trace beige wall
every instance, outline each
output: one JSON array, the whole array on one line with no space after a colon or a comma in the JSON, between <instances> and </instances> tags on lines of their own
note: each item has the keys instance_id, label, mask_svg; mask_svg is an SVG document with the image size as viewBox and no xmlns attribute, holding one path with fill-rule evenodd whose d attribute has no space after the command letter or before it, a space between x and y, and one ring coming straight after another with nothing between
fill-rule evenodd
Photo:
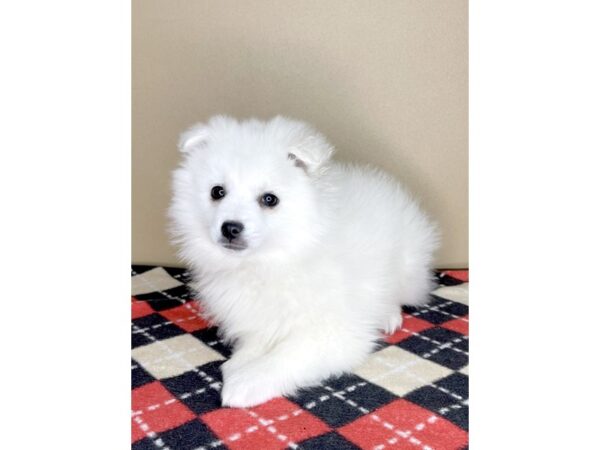
<instances>
[{"instance_id":1,"label":"beige wall","mask_svg":"<svg viewBox=\"0 0 600 450\"><path fill-rule=\"evenodd\" d=\"M425 207L441 225L444 245L437 257L437 267L464 267L468 264L467 118L467 1L399 0L309 0L212 1L204 0L133 0L133 262L142 263L178 264L166 234L165 212L170 197L170 172L177 164L176 140L183 129L216 113L267 118L278 113L309 121L326 134L338 150L337 158L374 163L397 175L421 200Z\"/></svg>"}]
</instances>

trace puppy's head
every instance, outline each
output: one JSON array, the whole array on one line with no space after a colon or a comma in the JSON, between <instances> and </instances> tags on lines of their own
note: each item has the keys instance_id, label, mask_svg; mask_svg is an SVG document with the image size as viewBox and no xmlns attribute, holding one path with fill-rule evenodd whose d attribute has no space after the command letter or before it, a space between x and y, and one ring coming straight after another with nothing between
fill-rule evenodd
<instances>
[{"instance_id":1,"label":"puppy's head","mask_svg":"<svg viewBox=\"0 0 600 450\"><path fill-rule=\"evenodd\" d=\"M183 155L182 165L174 173L174 197L170 212L175 236L182 244L182 256L193 261L199 258L217 256L222 259L248 258L254 256L288 256L315 242L320 222L319 189L325 189L319 180L333 151L323 136L304 123L278 117L266 122L251 120L240 122L228 117L216 116L207 123L194 126L181 136L179 147Z\"/></svg>"}]
</instances>

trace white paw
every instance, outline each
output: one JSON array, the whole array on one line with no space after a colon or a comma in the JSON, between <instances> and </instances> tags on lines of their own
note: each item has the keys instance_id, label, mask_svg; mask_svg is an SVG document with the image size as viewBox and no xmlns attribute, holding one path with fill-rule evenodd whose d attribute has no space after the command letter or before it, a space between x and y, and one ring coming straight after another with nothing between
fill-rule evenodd
<instances>
[{"instance_id":1,"label":"white paw","mask_svg":"<svg viewBox=\"0 0 600 450\"><path fill-rule=\"evenodd\" d=\"M224 382L221 394L223 406L236 407L251 407L265 402L280 395L272 384L267 380L265 376L261 376L252 370L248 370L244 368L238 368L234 371L230 373L227 369L223 372L224 378Z\"/></svg>"},{"instance_id":2,"label":"white paw","mask_svg":"<svg viewBox=\"0 0 600 450\"><path fill-rule=\"evenodd\" d=\"M224 380L229 377L233 373L239 370L246 364L250 361L243 357L238 353L234 353L230 359L223 363L221 367L221 371L223 375Z\"/></svg>"},{"instance_id":3,"label":"white paw","mask_svg":"<svg viewBox=\"0 0 600 450\"><path fill-rule=\"evenodd\" d=\"M403 319L401 313L396 313L398 314L391 315L388 319L388 320L383 329L386 334L393 334L396 330L402 326Z\"/></svg>"}]
</instances>

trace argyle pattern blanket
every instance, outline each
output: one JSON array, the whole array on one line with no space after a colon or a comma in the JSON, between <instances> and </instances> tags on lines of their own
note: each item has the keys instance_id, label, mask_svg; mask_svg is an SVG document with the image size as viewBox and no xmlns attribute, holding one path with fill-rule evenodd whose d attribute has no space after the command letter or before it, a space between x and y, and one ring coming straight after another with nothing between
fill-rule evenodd
<instances>
[{"instance_id":1,"label":"argyle pattern blanket","mask_svg":"<svg viewBox=\"0 0 600 450\"><path fill-rule=\"evenodd\" d=\"M294 396L277 398L254 408L222 408L220 401L222 379L219 367L232 353L220 339L216 328L203 318L201 309L186 286L189 279L186 270L177 268L133 265L132 271L132 449L210 450L281 449L286 448L310 450L337 449L401 449L444 450L465 449L468 444L468 271L442 271L437 273L439 287L433 291L429 305L417 308L404 307L402 328L382 339L378 348L361 367L339 378L325 380L320 386L304 390Z\"/></svg>"}]
</instances>

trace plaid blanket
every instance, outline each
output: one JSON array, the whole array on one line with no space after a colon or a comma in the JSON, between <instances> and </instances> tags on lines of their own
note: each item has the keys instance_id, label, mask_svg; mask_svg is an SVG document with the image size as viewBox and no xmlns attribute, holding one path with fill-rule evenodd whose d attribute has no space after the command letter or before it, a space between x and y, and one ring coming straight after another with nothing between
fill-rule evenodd
<instances>
[{"instance_id":1,"label":"plaid blanket","mask_svg":"<svg viewBox=\"0 0 600 450\"><path fill-rule=\"evenodd\" d=\"M220 449L326 449L465 449L468 442L468 271L445 271L437 274L440 287L431 294L431 302L425 307L404 309L404 322L402 328L387 336L366 362L352 373L323 382L320 386L304 390L292 397L278 398L253 408L222 408L220 403L221 375L219 367L232 354L229 348L221 342L216 328L203 319L201 309L187 290L188 274L184 269L134 265L132 271L132 449L149 449L199 450Z\"/></svg>"}]
</instances>

